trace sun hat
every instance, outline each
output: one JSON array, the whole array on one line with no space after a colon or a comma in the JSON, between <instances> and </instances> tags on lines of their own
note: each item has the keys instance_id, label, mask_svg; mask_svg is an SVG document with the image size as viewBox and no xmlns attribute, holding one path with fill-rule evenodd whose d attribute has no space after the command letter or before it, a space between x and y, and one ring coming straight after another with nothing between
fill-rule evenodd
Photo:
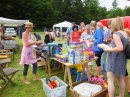
<instances>
[{"instance_id":1,"label":"sun hat","mask_svg":"<svg viewBox=\"0 0 130 97\"><path fill-rule=\"evenodd\" d=\"M34 27L32 22L27 22L26 24L25 22L25 27Z\"/></svg>"}]
</instances>

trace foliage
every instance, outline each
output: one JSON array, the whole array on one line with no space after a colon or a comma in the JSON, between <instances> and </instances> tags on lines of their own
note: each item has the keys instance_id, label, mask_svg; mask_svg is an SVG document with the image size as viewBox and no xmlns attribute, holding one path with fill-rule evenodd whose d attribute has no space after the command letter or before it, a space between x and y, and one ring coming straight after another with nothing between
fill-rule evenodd
<instances>
[{"instance_id":1,"label":"foliage","mask_svg":"<svg viewBox=\"0 0 130 97\"><path fill-rule=\"evenodd\" d=\"M125 16L126 13L124 12L125 11L120 8L115 8L117 9L112 9L108 12L107 17L108 18L113 18L119 16Z\"/></svg>"},{"instance_id":2,"label":"foliage","mask_svg":"<svg viewBox=\"0 0 130 97\"><path fill-rule=\"evenodd\" d=\"M89 24L91 20L95 20L97 21L101 19L108 18L116 17L117 16L121 16L130 15L130 7L126 7L124 10L119 8L117 8L118 3L117 0L114 0L112 5L113 7L114 8L108 11L107 12L106 7L103 7L99 6L99 1L97 0L27 0L1 0L0 7L0 16L2 17L16 19L29 20L35 24L36 29L43 29L43 27L52 27L53 24L64 21L75 22L78 24L83 21L87 24L88 22Z\"/></svg>"},{"instance_id":3,"label":"foliage","mask_svg":"<svg viewBox=\"0 0 130 97\"><path fill-rule=\"evenodd\" d=\"M128 7L126 6L124 10L126 14L126 16L130 16L130 6Z\"/></svg>"}]
</instances>

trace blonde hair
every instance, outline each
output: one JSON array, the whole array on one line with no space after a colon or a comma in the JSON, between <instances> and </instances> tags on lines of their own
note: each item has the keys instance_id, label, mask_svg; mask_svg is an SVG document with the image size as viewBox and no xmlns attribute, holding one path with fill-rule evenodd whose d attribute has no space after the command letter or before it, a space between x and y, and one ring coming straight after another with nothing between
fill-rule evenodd
<instances>
[{"instance_id":1,"label":"blonde hair","mask_svg":"<svg viewBox=\"0 0 130 97\"><path fill-rule=\"evenodd\" d=\"M112 29L112 32L115 32L120 30L124 30L124 24L123 19L118 16L119 17L114 18L111 23L112 28L111 26Z\"/></svg>"},{"instance_id":2,"label":"blonde hair","mask_svg":"<svg viewBox=\"0 0 130 97\"><path fill-rule=\"evenodd\" d=\"M90 25L95 27L96 29L97 25L97 22L95 21L91 21Z\"/></svg>"}]
</instances>

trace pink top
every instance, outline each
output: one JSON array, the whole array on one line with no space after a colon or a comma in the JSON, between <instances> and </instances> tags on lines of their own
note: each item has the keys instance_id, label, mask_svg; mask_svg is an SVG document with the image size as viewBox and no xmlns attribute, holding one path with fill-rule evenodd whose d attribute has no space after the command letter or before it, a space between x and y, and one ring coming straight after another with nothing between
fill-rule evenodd
<instances>
[{"instance_id":1,"label":"pink top","mask_svg":"<svg viewBox=\"0 0 130 97\"><path fill-rule=\"evenodd\" d=\"M23 41L23 45L21 57L20 64L26 64L30 65L37 62L37 60L35 56L34 55L33 48L32 44L31 46L25 46L25 44L23 40L21 41ZM31 34L29 34L28 37L28 42L31 42L29 43L33 42L32 37L31 39Z\"/></svg>"}]
</instances>

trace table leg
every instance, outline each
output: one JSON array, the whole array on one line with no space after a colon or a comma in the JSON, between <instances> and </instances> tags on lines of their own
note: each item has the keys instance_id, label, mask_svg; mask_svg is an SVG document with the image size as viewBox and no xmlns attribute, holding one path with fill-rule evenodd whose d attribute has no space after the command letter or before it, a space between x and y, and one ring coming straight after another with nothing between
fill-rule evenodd
<instances>
[{"instance_id":1,"label":"table leg","mask_svg":"<svg viewBox=\"0 0 130 97\"><path fill-rule=\"evenodd\" d=\"M50 64L49 60L50 62L50 58L48 58L47 61L48 72L50 77L51 77L51 73Z\"/></svg>"},{"instance_id":2,"label":"table leg","mask_svg":"<svg viewBox=\"0 0 130 97\"><path fill-rule=\"evenodd\" d=\"M65 70L64 65L62 63L62 69L64 73Z\"/></svg>"},{"instance_id":3,"label":"table leg","mask_svg":"<svg viewBox=\"0 0 130 97\"><path fill-rule=\"evenodd\" d=\"M64 78L64 82L66 82L67 74L67 66L65 66Z\"/></svg>"},{"instance_id":4,"label":"table leg","mask_svg":"<svg viewBox=\"0 0 130 97\"><path fill-rule=\"evenodd\" d=\"M48 71L48 58L46 56L46 61L45 70L46 74Z\"/></svg>"},{"instance_id":5,"label":"table leg","mask_svg":"<svg viewBox=\"0 0 130 97\"><path fill-rule=\"evenodd\" d=\"M90 74L88 66L88 61L86 64L85 62L85 67L87 71L88 82L90 82Z\"/></svg>"},{"instance_id":6,"label":"table leg","mask_svg":"<svg viewBox=\"0 0 130 97\"><path fill-rule=\"evenodd\" d=\"M82 81L84 75L85 67L85 62L83 65L83 68L80 81Z\"/></svg>"},{"instance_id":7,"label":"table leg","mask_svg":"<svg viewBox=\"0 0 130 97\"><path fill-rule=\"evenodd\" d=\"M72 80L70 71L70 67L68 65L67 67L67 71L69 83L70 88L72 88Z\"/></svg>"}]
</instances>

